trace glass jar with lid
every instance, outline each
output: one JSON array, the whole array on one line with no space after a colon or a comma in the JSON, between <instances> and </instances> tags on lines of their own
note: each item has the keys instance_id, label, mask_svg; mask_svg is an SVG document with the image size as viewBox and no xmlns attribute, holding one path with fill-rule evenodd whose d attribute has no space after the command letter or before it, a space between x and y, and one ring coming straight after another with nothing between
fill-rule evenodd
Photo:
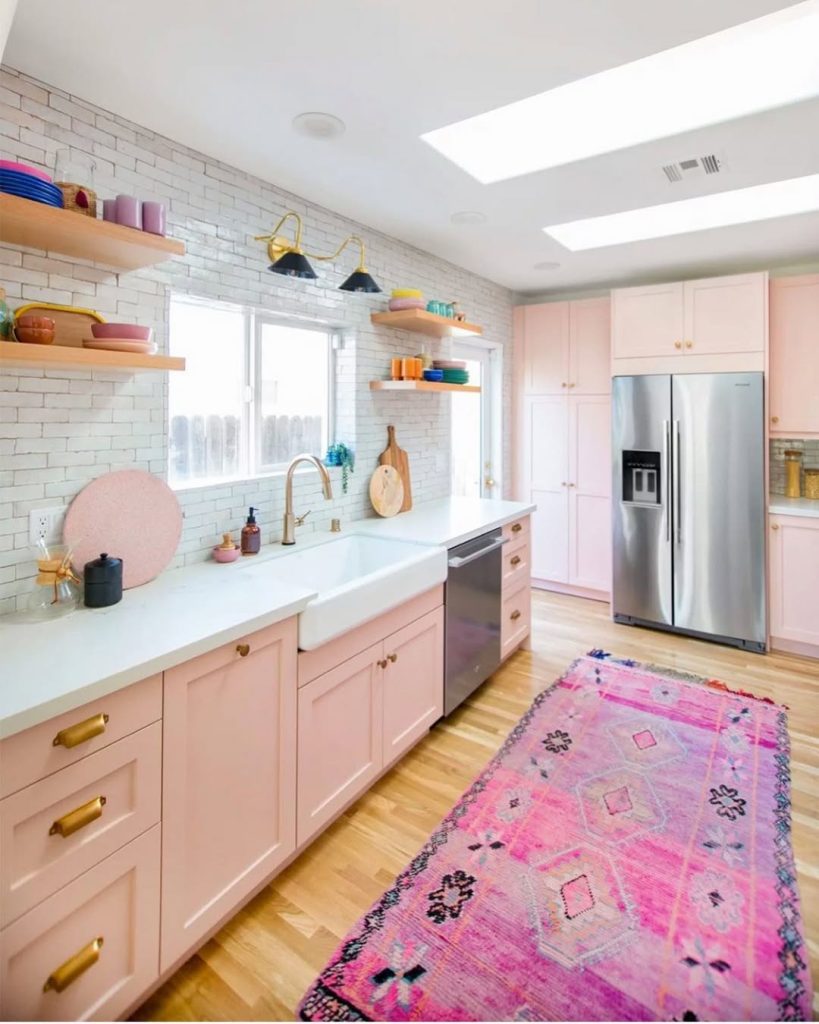
<instances>
[{"instance_id":1,"label":"glass jar with lid","mask_svg":"<svg viewBox=\"0 0 819 1024\"><path fill-rule=\"evenodd\" d=\"M801 496L801 466L803 453L799 450L793 449L784 450L785 474L785 496L791 498L797 498Z\"/></svg>"}]
</instances>

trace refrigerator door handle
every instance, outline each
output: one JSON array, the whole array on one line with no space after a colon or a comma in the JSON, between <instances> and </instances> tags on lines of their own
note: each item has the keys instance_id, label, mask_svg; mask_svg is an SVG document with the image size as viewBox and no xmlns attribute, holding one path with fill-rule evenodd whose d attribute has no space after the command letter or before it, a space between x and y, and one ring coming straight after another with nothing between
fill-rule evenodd
<instances>
[{"instance_id":1,"label":"refrigerator door handle","mask_svg":"<svg viewBox=\"0 0 819 1024\"><path fill-rule=\"evenodd\" d=\"M680 421L675 419L673 423L674 430L673 437L673 470L674 478L673 483L675 527L677 544L682 544L681 499L681 450Z\"/></svg>"},{"instance_id":2,"label":"refrigerator door handle","mask_svg":"<svg viewBox=\"0 0 819 1024\"><path fill-rule=\"evenodd\" d=\"M669 420L663 420L663 457L665 469L665 498L664 502L666 515L666 540L671 541L671 492L672 494L671 479L670 441L671 435L671 425Z\"/></svg>"}]
</instances>

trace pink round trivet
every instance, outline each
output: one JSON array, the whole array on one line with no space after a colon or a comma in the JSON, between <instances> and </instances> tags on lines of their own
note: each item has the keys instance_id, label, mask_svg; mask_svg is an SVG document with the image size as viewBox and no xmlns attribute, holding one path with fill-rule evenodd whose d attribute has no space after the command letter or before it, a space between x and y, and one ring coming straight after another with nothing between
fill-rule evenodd
<instances>
[{"instance_id":1,"label":"pink round trivet","mask_svg":"<svg viewBox=\"0 0 819 1024\"><path fill-rule=\"evenodd\" d=\"M81 575L84 564L104 552L123 560L123 587L127 589L139 586L155 578L171 561L178 545L182 528L182 513L173 491L159 478L141 470L124 470L105 474L87 485L73 500L66 514L64 528L64 542L73 548L72 562Z\"/></svg>"}]
</instances>

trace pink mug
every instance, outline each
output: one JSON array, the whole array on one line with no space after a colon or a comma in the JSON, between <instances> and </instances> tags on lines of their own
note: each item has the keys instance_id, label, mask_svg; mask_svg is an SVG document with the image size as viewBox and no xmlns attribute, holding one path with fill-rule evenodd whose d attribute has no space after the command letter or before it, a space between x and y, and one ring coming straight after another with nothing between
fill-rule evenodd
<instances>
[{"instance_id":1,"label":"pink mug","mask_svg":"<svg viewBox=\"0 0 819 1024\"><path fill-rule=\"evenodd\" d=\"M165 204L159 202L149 201L142 202L142 229L147 232L163 236L166 234L166 211Z\"/></svg>"},{"instance_id":2,"label":"pink mug","mask_svg":"<svg viewBox=\"0 0 819 1024\"><path fill-rule=\"evenodd\" d=\"M141 213L139 200L135 197L121 194L116 197L116 221L121 225L139 229L141 226Z\"/></svg>"},{"instance_id":3,"label":"pink mug","mask_svg":"<svg viewBox=\"0 0 819 1024\"><path fill-rule=\"evenodd\" d=\"M116 223L117 219L116 212L116 199L103 199L103 220Z\"/></svg>"}]
</instances>

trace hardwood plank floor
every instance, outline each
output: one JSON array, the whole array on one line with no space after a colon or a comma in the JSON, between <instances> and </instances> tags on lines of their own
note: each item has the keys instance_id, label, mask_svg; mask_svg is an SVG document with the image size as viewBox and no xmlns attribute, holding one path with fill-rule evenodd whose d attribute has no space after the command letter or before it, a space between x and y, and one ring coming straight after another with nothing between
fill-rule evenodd
<instances>
[{"instance_id":1,"label":"hardwood plank floor","mask_svg":"<svg viewBox=\"0 0 819 1024\"><path fill-rule=\"evenodd\" d=\"M134 1020L293 1020L298 1001L345 933L404 867L457 798L497 749L537 692L559 675L574 658L595 646L616 654L724 680L727 684L789 705L792 754L793 836L804 919L816 990L819 985L819 662L788 655L759 656L687 638L613 624L608 605L544 592L533 593L533 650L516 654L469 702L436 728L158 990L134 1015Z\"/></svg>"}]
</instances>

